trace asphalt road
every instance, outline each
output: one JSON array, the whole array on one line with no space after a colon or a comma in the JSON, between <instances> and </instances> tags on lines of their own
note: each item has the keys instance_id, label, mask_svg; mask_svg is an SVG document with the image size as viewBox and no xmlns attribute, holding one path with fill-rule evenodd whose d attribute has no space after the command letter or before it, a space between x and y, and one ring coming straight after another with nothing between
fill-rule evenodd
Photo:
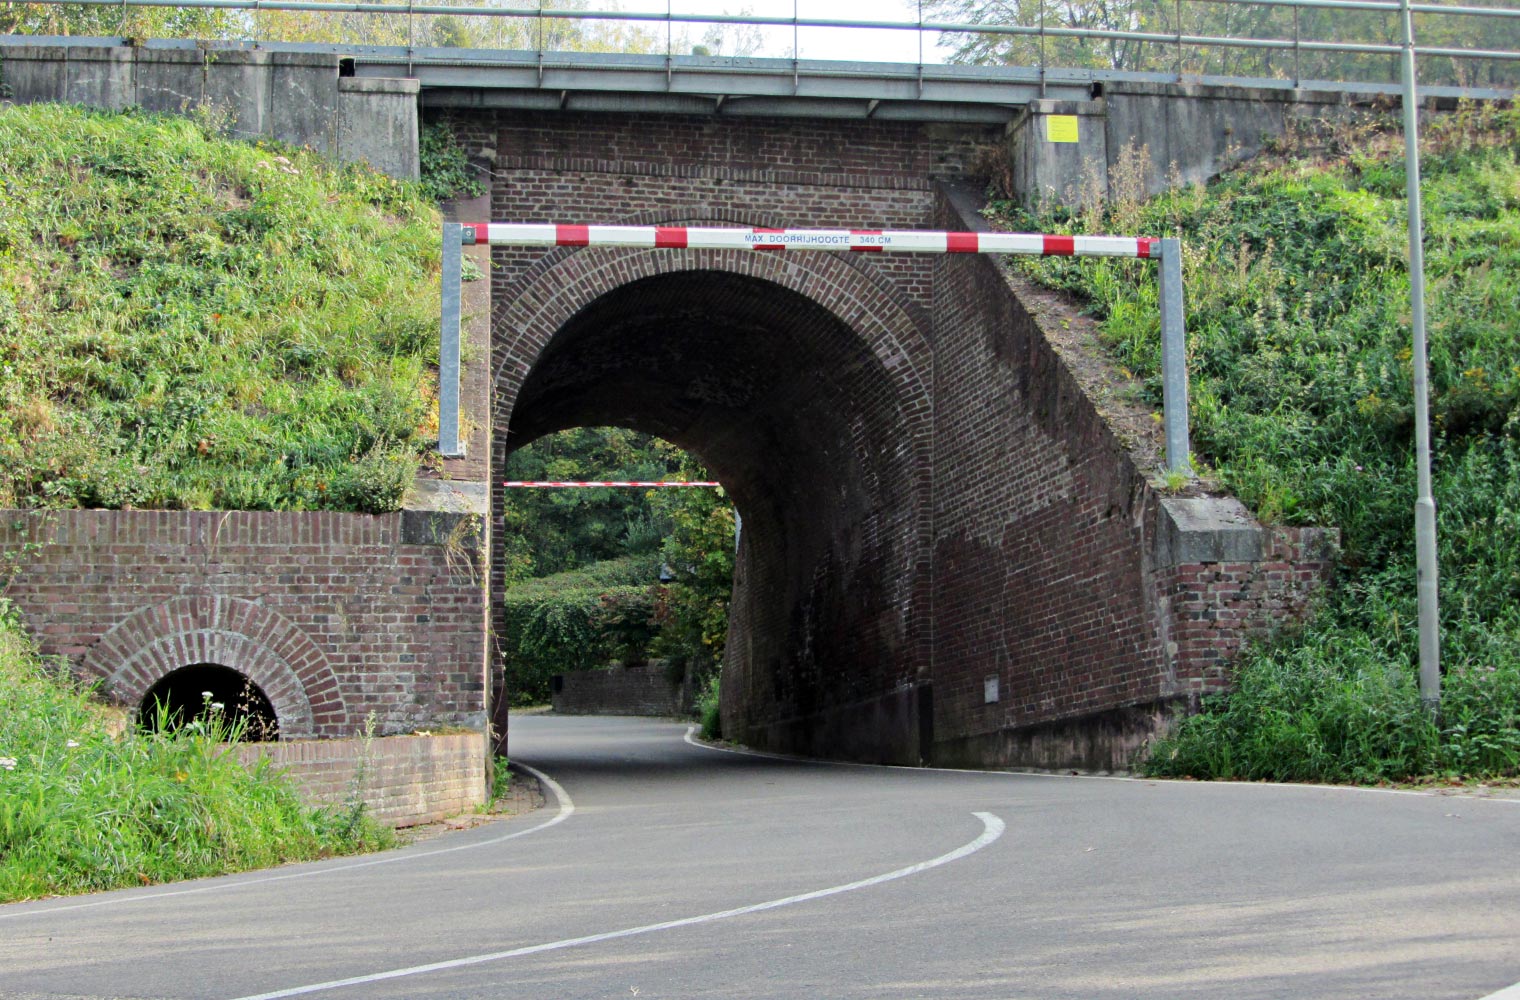
<instances>
[{"instance_id":1,"label":"asphalt road","mask_svg":"<svg viewBox=\"0 0 1520 1000\"><path fill-rule=\"evenodd\" d=\"M680 724L628 719L529 717L513 721L513 756L558 782L559 804L391 853L183 884L0 907L0 997L11 998L607 998L611 997L1130 998L1520 998L1520 822L1520 801L1350 790L889 769L777 760L690 745Z\"/></svg>"}]
</instances>

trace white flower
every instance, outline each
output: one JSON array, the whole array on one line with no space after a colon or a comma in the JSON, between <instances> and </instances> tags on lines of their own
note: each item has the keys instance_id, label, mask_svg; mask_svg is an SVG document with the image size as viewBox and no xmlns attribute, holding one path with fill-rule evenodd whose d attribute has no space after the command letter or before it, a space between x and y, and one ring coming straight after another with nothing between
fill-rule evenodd
<instances>
[{"instance_id":1,"label":"white flower","mask_svg":"<svg viewBox=\"0 0 1520 1000\"><path fill-rule=\"evenodd\" d=\"M75 740L71 739L66 742L66 748L76 748L80 746L80 743Z\"/></svg>"},{"instance_id":2,"label":"white flower","mask_svg":"<svg viewBox=\"0 0 1520 1000\"><path fill-rule=\"evenodd\" d=\"M224 703L220 702L211 702L211 708L216 711L222 711L225 707Z\"/></svg>"},{"instance_id":3,"label":"white flower","mask_svg":"<svg viewBox=\"0 0 1520 1000\"><path fill-rule=\"evenodd\" d=\"M206 690L201 692L203 700L209 701L212 697L212 691Z\"/></svg>"},{"instance_id":4,"label":"white flower","mask_svg":"<svg viewBox=\"0 0 1520 1000\"><path fill-rule=\"evenodd\" d=\"M0 757L0 769L8 770L14 770L17 764L17 760L15 758L5 757Z\"/></svg>"}]
</instances>

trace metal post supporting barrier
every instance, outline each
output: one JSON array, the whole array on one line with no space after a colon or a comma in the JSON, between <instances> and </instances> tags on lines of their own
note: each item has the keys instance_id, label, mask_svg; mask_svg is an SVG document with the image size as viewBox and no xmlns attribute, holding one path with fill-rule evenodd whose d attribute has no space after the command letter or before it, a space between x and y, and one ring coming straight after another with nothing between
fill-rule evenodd
<instances>
[{"instance_id":1,"label":"metal post supporting barrier","mask_svg":"<svg viewBox=\"0 0 1520 1000\"><path fill-rule=\"evenodd\" d=\"M456 223L445 223L442 229L440 372L439 377L439 452L446 457L462 457L465 452L459 437L461 350L460 346L462 257L462 247L466 231L472 244L475 231Z\"/></svg>"},{"instance_id":2,"label":"metal post supporting barrier","mask_svg":"<svg viewBox=\"0 0 1520 1000\"><path fill-rule=\"evenodd\" d=\"M1159 240L1159 284L1164 424L1168 473L1191 475L1185 332L1185 321L1181 264L1181 241L1174 237Z\"/></svg>"}]
</instances>

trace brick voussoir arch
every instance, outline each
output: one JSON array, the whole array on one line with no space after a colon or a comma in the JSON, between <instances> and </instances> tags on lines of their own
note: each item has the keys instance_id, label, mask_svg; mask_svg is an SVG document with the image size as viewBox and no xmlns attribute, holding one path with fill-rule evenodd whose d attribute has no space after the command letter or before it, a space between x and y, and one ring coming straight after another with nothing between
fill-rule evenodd
<instances>
[{"instance_id":1,"label":"brick voussoir arch","mask_svg":"<svg viewBox=\"0 0 1520 1000\"><path fill-rule=\"evenodd\" d=\"M310 737L347 717L335 676L320 647L294 623L268 608L248 600L204 595L179 598L137 610L106 633L84 658L82 669L102 678L111 697L128 704L139 705L153 685L174 670L201 663L212 663L234 669L248 677L269 698L278 719L282 738ZM310 692L320 692L315 710Z\"/></svg>"},{"instance_id":2,"label":"brick voussoir arch","mask_svg":"<svg viewBox=\"0 0 1520 1000\"><path fill-rule=\"evenodd\" d=\"M520 388L557 333L584 308L603 295L640 279L686 271L715 271L767 281L808 299L833 316L856 337L880 367L894 396L914 460L912 529L914 570L927 575L927 551L932 542L932 406L931 401L932 341L925 315L885 277L846 255L676 249L665 250L558 248L545 254L513 285L492 317L492 465L503 469L508 447L506 434ZM643 224L747 223L765 226L764 220L746 219L738 213L702 210L699 219L640 216Z\"/></svg>"},{"instance_id":3,"label":"brick voussoir arch","mask_svg":"<svg viewBox=\"0 0 1520 1000\"><path fill-rule=\"evenodd\" d=\"M874 266L870 254L811 254L799 261L799 255L792 255L787 262L817 269L823 261L852 269L874 287L875 296L889 301L909 318L917 329L918 339L914 349L928 352L929 346L928 330L933 326L927 311ZM610 224L637 226L735 226L777 229L798 223L724 206L693 205L674 215L667 209L643 211L611 220ZM578 248L560 247L546 251L508 288L504 299L514 301L526 290L539 283L543 275L570 257L581 252ZM652 273L665 273L679 268L663 267Z\"/></svg>"},{"instance_id":4,"label":"brick voussoir arch","mask_svg":"<svg viewBox=\"0 0 1520 1000\"><path fill-rule=\"evenodd\" d=\"M929 353L926 329L893 288L883 288L874 277L831 255L814 254L802 261L779 253L715 250L595 250L590 258L585 249L556 249L537 264L532 279L518 285L508 304L494 318L493 329L511 333L494 337L492 372L497 422L503 427L515 401L515 392L501 392L511 375L524 378L555 334L584 306L618 287L643 278L689 270L714 270L768 281L810 299L835 316L858 335L901 390L906 417L914 424L914 401L928 399L927 374L921 370Z\"/></svg>"}]
</instances>

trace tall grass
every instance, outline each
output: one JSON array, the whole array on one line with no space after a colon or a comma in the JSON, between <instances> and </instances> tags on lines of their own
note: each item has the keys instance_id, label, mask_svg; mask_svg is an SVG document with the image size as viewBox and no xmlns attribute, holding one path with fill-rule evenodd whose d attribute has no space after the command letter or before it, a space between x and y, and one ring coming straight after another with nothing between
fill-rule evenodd
<instances>
[{"instance_id":1,"label":"tall grass","mask_svg":"<svg viewBox=\"0 0 1520 1000\"><path fill-rule=\"evenodd\" d=\"M1312 621L1247 653L1238 664L1235 692L1212 700L1156 747L1146 766L1156 774L1308 780L1383 780L1433 773L1514 774L1520 766L1520 366L1520 110L1489 107L1441 117L1427 127L1423 156L1436 498L1439 515L1445 699L1439 719L1425 716L1415 686L1414 462L1402 139L1392 122L1292 134L1274 153L1215 183L1143 201L1123 184L1106 205L1074 216L1055 212L1030 217L1004 205L1002 219L1011 228L1177 235L1183 237L1194 443L1207 475L1238 495L1266 521L1339 526L1344 545L1336 580ZM1140 261L1048 260L1020 264L1041 282L1077 291L1099 318L1106 349L1159 400L1159 338L1154 277Z\"/></svg>"},{"instance_id":2,"label":"tall grass","mask_svg":"<svg viewBox=\"0 0 1520 1000\"><path fill-rule=\"evenodd\" d=\"M213 121L35 105L0 107L0 459L0 506L395 510L422 454L438 433L430 404L435 388L439 253L436 212L420 190L359 167L338 167L309 152L222 140Z\"/></svg>"},{"instance_id":3,"label":"tall grass","mask_svg":"<svg viewBox=\"0 0 1520 1000\"><path fill-rule=\"evenodd\" d=\"M40 659L10 613L0 610L0 752L0 902L163 882L270 866L279 863L371 850L388 843L390 835L366 817L306 807L264 761L250 770L224 744L238 735L217 724L151 734L113 726L113 715L66 675Z\"/></svg>"}]
</instances>

